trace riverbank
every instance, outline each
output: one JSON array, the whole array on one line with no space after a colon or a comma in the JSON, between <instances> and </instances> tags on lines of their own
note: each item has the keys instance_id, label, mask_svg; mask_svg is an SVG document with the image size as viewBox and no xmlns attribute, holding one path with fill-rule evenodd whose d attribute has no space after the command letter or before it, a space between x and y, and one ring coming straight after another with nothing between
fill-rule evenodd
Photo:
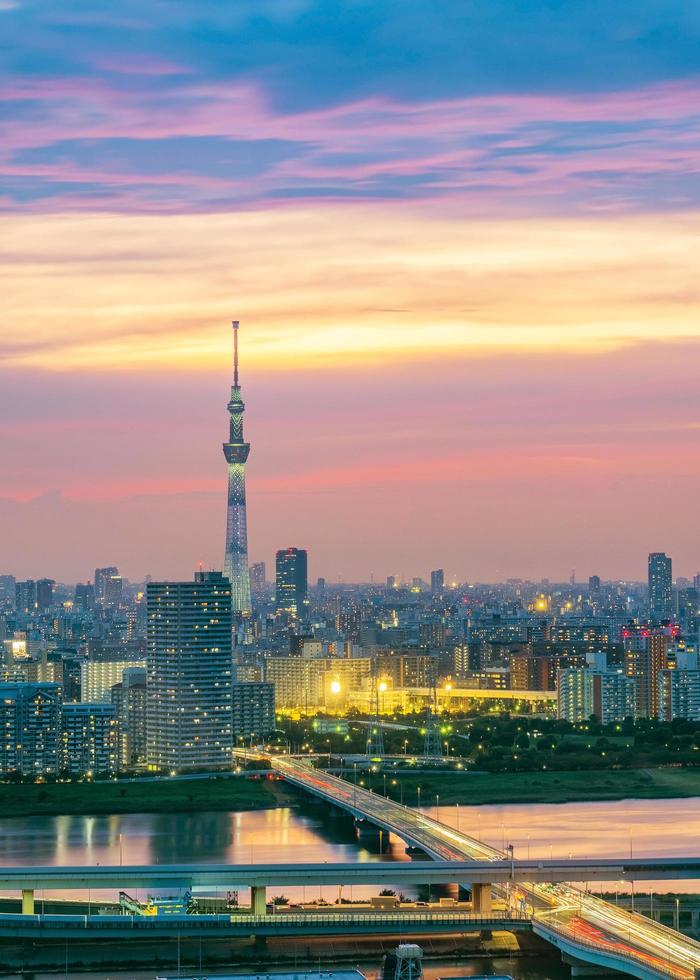
<instances>
[{"instance_id":1,"label":"riverbank","mask_svg":"<svg viewBox=\"0 0 700 980\"><path fill-rule=\"evenodd\" d=\"M283 784L277 781L236 777L189 780L149 779L135 782L119 781L43 784L0 784L0 813L6 816L65 815L85 815L222 811L238 811L268 809L287 804L288 799Z\"/></svg>"},{"instance_id":2,"label":"riverbank","mask_svg":"<svg viewBox=\"0 0 700 980\"><path fill-rule=\"evenodd\" d=\"M492 774L460 774L445 772L432 774L388 776L386 782L387 796L415 807L420 799L421 806L434 806L439 795L439 804L474 806L494 804L563 803L597 801L616 801L630 798L647 799L686 798L700 796L700 769L680 768L655 768L657 769L535 772ZM378 773L371 779L371 788L376 792L384 792L382 774Z\"/></svg>"},{"instance_id":3,"label":"riverbank","mask_svg":"<svg viewBox=\"0 0 700 980\"><path fill-rule=\"evenodd\" d=\"M491 804L564 803L632 799L664 799L700 797L700 769L658 768L654 769L477 774L451 771L397 775L387 769L386 790L388 796L407 805L434 806L439 799L440 805L480 806ZM83 783L31 784L0 784L0 813L20 817L42 815L83 815L260 810L292 805L305 798L279 780L220 778L183 780L153 779L133 782L119 781ZM366 787L383 794L385 786L382 771L362 780Z\"/></svg>"}]
</instances>

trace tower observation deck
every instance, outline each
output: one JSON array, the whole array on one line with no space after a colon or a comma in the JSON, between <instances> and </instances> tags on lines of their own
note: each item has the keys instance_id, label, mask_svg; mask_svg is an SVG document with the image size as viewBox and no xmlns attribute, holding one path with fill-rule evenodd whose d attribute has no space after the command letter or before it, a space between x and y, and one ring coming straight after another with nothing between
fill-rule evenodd
<instances>
[{"instance_id":1,"label":"tower observation deck","mask_svg":"<svg viewBox=\"0 0 700 980\"><path fill-rule=\"evenodd\" d=\"M227 527L223 573L231 582L233 616L247 615L251 612L250 581L248 562L245 466L250 450L250 444L243 440L243 415L245 408L239 383L238 354L238 339L239 321L233 321L234 347L234 376L228 408L230 423L229 441L223 444L223 450L228 466Z\"/></svg>"}]
</instances>

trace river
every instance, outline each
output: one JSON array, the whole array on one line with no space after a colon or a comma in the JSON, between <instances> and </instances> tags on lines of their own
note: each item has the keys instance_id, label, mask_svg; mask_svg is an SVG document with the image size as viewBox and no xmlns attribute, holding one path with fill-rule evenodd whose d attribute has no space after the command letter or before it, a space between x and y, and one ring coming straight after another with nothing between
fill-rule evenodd
<instances>
[{"instance_id":1,"label":"river","mask_svg":"<svg viewBox=\"0 0 700 980\"><path fill-rule=\"evenodd\" d=\"M0 817L0 865L58 865L209 863L269 863L369 861L380 859L351 840L345 828L330 821L324 824L322 811L284 808L261 811L119 815L115 816ZM428 808L426 812L497 847L513 843L516 857L567 857L668 856L697 854L700 848L700 799L685 799L485 806ZM699 892L700 882L640 883L640 890ZM290 891L290 898L322 897L331 902L337 897L337 889L328 887L312 897L309 890ZM395 840L386 860L406 860L402 844ZM373 891L357 889L355 898Z\"/></svg>"}]
</instances>

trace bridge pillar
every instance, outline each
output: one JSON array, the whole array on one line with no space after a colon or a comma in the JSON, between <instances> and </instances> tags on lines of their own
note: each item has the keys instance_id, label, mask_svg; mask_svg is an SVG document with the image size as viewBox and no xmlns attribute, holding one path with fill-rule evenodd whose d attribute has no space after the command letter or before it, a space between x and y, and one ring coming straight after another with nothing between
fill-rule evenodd
<instances>
[{"instance_id":1,"label":"bridge pillar","mask_svg":"<svg viewBox=\"0 0 700 980\"><path fill-rule=\"evenodd\" d=\"M35 911L34 894L34 889L22 889L22 914L27 915L33 915Z\"/></svg>"},{"instance_id":2,"label":"bridge pillar","mask_svg":"<svg viewBox=\"0 0 700 980\"><path fill-rule=\"evenodd\" d=\"M266 886L251 886L251 913L258 916L262 916L266 914Z\"/></svg>"},{"instance_id":3,"label":"bridge pillar","mask_svg":"<svg viewBox=\"0 0 700 980\"><path fill-rule=\"evenodd\" d=\"M700 924L700 911L693 910L691 913L691 931L698 931Z\"/></svg>"},{"instance_id":4,"label":"bridge pillar","mask_svg":"<svg viewBox=\"0 0 700 980\"><path fill-rule=\"evenodd\" d=\"M489 883L473 883L471 891L472 893L472 912L480 914L490 914L492 911L492 885Z\"/></svg>"}]
</instances>

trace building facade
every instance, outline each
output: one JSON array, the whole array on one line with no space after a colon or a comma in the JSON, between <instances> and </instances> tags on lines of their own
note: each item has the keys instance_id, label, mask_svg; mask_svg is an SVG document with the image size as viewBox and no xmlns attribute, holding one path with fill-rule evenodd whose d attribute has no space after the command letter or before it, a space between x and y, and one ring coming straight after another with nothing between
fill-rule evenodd
<instances>
[{"instance_id":1,"label":"building facade","mask_svg":"<svg viewBox=\"0 0 700 980\"><path fill-rule=\"evenodd\" d=\"M676 718L682 718L693 721L700 721L700 670L672 669L674 670L662 670L659 675L659 719L663 721L670 721Z\"/></svg>"},{"instance_id":2,"label":"building facade","mask_svg":"<svg viewBox=\"0 0 700 980\"><path fill-rule=\"evenodd\" d=\"M115 711L118 729L118 746L119 768L124 769L140 765L146 761L146 670L138 667L128 667L123 674L123 679L112 687L110 694Z\"/></svg>"},{"instance_id":3,"label":"building facade","mask_svg":"<svg viewBox=\"0 0 700 980\"><path fill-rule=\"evenodd\" d=\"M275 692L273 684L264 682L258 683L245 682L241 683L235 682L232 688L232 724L234 740L251 738L256 737L260 739L275 729Z\"/></svg>"},{"instance_id":4,"label":"building facade","mask_svg":"<svg viewBox=\"0 0 700 980\"><path fill-rule=\"evenodd\" d=\"M306 550L290 547L276 552L276 608L278 612L287 613L294 618L302 618L308 603L308 556Z\"/></svg>"},{"instance_id":5,"label":"building facade","mask_svg":"<svg viewBox=\"0 0 700 980\"><path fill-rule=\"evenodd\" d=\"M100 660L83 662L80 666L81 674L81 700L87 702L96 702L111 703L111 691L115 684L121 683L125 671L131 668L140 668L145 671L146 665L146 660Z\"/></svg>"},{"instance_id":6,"label":"building facade","mask_svg":"<svg viewBox=\"0 0 700 980\"><path fill-rule=\"evenodd\" d=\"M670 618L673 613L672 566L672 560L663 553L651 553L648 557L648 593L650 614L656 619L663 619Z\"/></svg>"},{"instance_id":7,"label":"building facade","mask_svg":"<svg viewBox=\"0 0 700 980\"><path fill-rule=\"evenodd\" d=\"M19 773L26 776L36 776L59 773L61 767L60 743L61 731L61 710L62 702L60 685L53 683L11 683L0 685L0 774Z\"/></svg>"},{"instance_id":8,"label":"building facade","mask_svg":"<svg viewBox=\"0 0 700 980\"><path fill-rule=\"evenodd\" d=\"M232 629L231 586L228 578L217 572L199 572L193 582L171 582L149 583L147 587L147 760L150 768L167 770L197 767L217 767L229 765L232 757L231 689L232 685Z\"/></svg>"},{"instance_id":9,"label":"building facade","mask_svg":"<svg viewBox=\"0 0 700 980\"><path fill-rule=\"evenodd\" d=\"M64 704L62 715L62 768L74 775L91 774L114 774L118 768L118 732L115 708L110 704L81 702Z\"/></svg>"}]
</instances>

